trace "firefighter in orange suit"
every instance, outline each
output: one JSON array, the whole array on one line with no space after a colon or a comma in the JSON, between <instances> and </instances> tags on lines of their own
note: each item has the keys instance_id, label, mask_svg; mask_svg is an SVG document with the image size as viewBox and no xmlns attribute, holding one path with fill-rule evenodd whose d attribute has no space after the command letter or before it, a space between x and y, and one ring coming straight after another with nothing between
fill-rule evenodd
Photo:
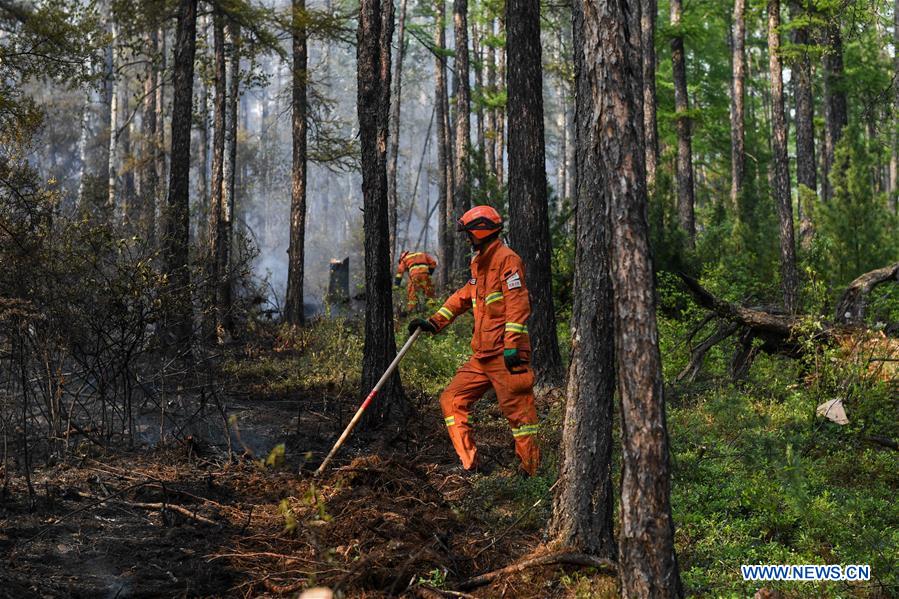
<instances>
[{"instance_id":1,"label":"firefighter in orange suit","mask_svg":"<svg viewBox=\"0 0 899 599\"><path fill-rule=\"evenodd\" d=\"M530 347L527 325L530 309L522 259L499 239L503 223L499 212L488 206L478 206L466 212L458 222L458 229L467 235L476 252L471 262L471 278L464 286L453 294L434 315L427 319L415 319L408 324L410 333L418 328L433 333L441 331L461 314L471 309L474 317L474 329L471 345L474 354L458 371L439 399L450 437L465 471L473 472L479 469L478 450L472 438L470 415L474 404L491 387L495 390L500 407L510 424L517 454L524 472L533 477L538 467L540 455L535 436L538 430L538 422L533 391L533 372L529 365Z\"/></svg>"},{"instance_id":2,"label":"firefighter in orange suit","mask_svg":"<svg viewBox=\"0 0 899 599\"><path fill-rule=\"evenodd\" d=\"M410 312L415 308L419 292L424 294L428 298L434 298L434 291L431 276L437 265L437 261L430 255L425 252L414 252L404 251L400 257L395 279L395 285L400 287L404 272L409 272L409 282L407 286L407 308Z\"/></svg>"}]
</instances>

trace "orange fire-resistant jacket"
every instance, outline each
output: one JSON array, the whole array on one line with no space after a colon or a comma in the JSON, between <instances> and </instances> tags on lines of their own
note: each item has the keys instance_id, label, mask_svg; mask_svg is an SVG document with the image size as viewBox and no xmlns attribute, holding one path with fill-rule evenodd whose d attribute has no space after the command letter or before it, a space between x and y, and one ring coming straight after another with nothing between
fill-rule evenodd
<instances>
[{"instance_id":1,"label":"orange fire-resistant jacket","mask_svg":"<svg viewBox=\"0 0 899 599\"><path fill-rule=\"evenodd\" d=\"M436 260L430 255L425 252L410 252L403 257L399 262L396 278L401 279L404 273L408 271L411 278L419 274L427 274L437 266Z\"/></svg>"},{"instance_id":2,"label":"orange fire-resistant jacket","mask_svg":"<svg viewBox=\"0 0 899 599\"><path fill-rule=\"evenodd\" d=\"M439 332L468 309L474 310L474 329L471 345L475 357L480 358L500 354L506 349L518 349L523 359L527 359L531 348L526 324L530 313L529 299L524 277L524 268L521 258L498 238L475 255L471 262L471 279L460 289L456 291L430 319Z\"/></svg>"}]
</instances>

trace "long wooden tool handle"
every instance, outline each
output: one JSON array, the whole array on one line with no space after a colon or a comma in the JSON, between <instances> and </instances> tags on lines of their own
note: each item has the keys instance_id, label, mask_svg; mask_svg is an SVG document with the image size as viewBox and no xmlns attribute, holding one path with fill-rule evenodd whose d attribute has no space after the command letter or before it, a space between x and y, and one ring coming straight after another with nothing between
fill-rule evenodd
<instances>
[{"instance_id":1,"label":"long wooden tool handle","mask_svg":"<svg viewBox=\"0 0 899 599\"><path fill-rule=\"evenodd\" d=\"M360 406L355 414L322 463L316 471L314 475L319 476L324 470L330 461L349 436L367 408L380 390L396 369L398 365L406 353L410 348L421 332L421 329L416 329L402 347L377 383Z\"/></svg>"}]
</instances>

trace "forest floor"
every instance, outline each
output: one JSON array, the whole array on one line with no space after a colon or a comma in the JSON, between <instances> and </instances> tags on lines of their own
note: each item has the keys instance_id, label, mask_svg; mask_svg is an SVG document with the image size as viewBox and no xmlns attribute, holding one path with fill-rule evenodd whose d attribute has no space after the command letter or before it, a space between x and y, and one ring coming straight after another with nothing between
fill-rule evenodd
<instances>
[{"instance_id":1,"label":"forest floor","mask_svg":"<svg viewBox=\"0 0 899 599\"><path fill-rule=\"evenodd\" d=\"M480 449L497 468L489 477L462 478L436 403L418 405L408 422L369 434L357 433L322 478L314 479L311 472L357 407L357 394L343 392L339 383L297 393L286 390L268 368L279 361L293 362L292 351L255 347L231 364L240 370L225 394L233 451L231 459L220 442L214 447L196 436L134 451L106 451L84 446L65 462L36 469L33 479L38 498L32 511L24 479L14 478L0 509L1 596L22 597L295 596L299 590L321 584L350 597L444 597L459 581L513 563L517 558L541 551L542 529L551 500L547 478L520 478L508 428L494 401L482 401L476 416ZM535 568L469 592L475 597L550 597L590 590L592 596L616 596L614 577L570 578L561 567ZM211 414L204 427L222 427L222 416Z\"/></svg>"},{"instance_id":2,"label":"forest floor","mask_svg":"<svg viewBox=\"0 0 899 599\"><path fill-rule=\"evenodd\" d=\"M532 568L460 594L460 582L546 551L544 540L557 464L563 402L557 394L538 397L544 462L536 478L518 477L511 435L493 397L478 402L474 416L477 443L495 470L487 476L461 477L435 397L468 354L466 326L418 343L403 363L402 376L410 408L407 419L371 433L356 432L321 479L311 473L358 406L362 339L357 322L334 319L294 332L265 328L226 353L218 370L224 414L210 401L204 416L160 438L160 413L140 418L135 450L107 449L75 442L67 459L34 467L35 506L30 505L25 481L16 470L0 502L0 597L230 597L297 596L299 590L319 585L341 591L345 597L617 597L616 580L591 568L548 566ZM899 438L899 398L895 377L885 381L867 380L864 355L854 367L836 347L825 351L815 368L782 358L759 356L748 380L735 384L725 378L727 351L711 352L706 373L693 384L671 384L688 358L681 324L661 319L672 471L672 502L680 573L689 596L751 598L762 585L741 580L739 564L776 563L871 564L872 580L862 583L769 583L767 597L893 597L899 590L899 502L899 462L896 451L870 442L869 435ZM842 427L815 417L815 406L842 393L852 422ZM182 416L194 414L197 398L182 397Z\"/></svg>"}]
</instances>

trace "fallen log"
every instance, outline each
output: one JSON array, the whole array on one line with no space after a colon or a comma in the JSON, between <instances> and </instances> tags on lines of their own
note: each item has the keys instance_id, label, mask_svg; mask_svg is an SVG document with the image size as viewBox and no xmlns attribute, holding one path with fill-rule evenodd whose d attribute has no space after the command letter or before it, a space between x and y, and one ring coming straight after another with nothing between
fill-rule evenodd
<instances>
[{"instance_id":1,"label":"fallen log","mask_svg":"<svg viewBox=\"0 0 899 599\"><path fill-rule=\"evenodd\" d=\"M835 311L835 322L846 325L863 323L867 306L868 297L875 287L888 281L899 282L899 261L891 265L862 274L850 283L839 299Z\"/></svg>"}]
</instances>

